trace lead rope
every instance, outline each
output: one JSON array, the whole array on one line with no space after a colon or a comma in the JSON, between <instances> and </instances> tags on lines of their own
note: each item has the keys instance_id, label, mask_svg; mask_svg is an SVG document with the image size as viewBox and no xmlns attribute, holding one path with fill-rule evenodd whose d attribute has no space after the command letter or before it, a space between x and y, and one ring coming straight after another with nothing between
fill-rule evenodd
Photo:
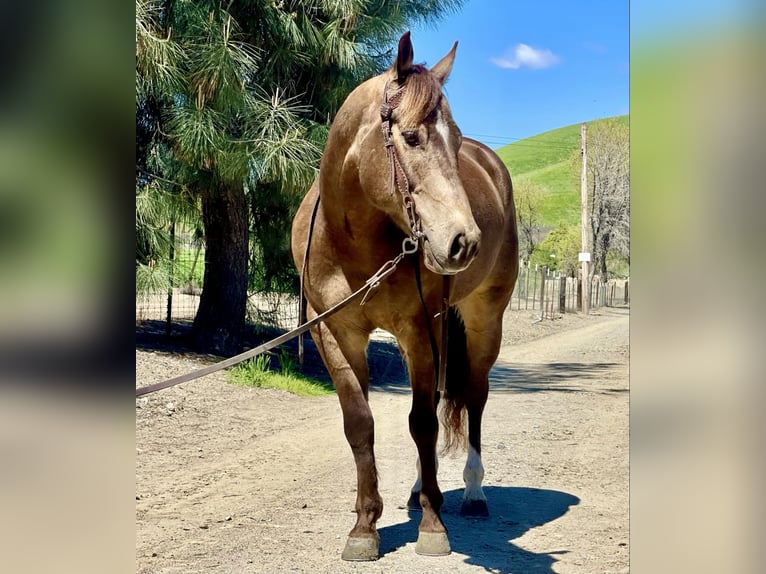
<instances>
[{"instance_id":1,"label":"lead rope","mask_svg":"<svg viewBox=\"0 0 766 574\"><path fill-rule=\"evenodd\" d=\"M339 311L356 299L363 295L365 301L382 281L395 271L398 265L406 255L414 252L408 237L402 242L402 251L393 259L386 261L364 284L351 294L311 320L304 323L297 328L259 346L209 366L154 384L142 387L136 389L136 397L138 397L196 379L234 365L265 352L286 342L307 331L312 327L322 322L331 315Z\"/></svg>"},{"instance_id":2,"label":"lead rope","mask_svg":"<svg viewBox=\"0 0 766 574\"><path fill-rule=\"evenodd\" d=\"M444 274L443 279L441 314L441 352L439 357L437 381L437 392L443 395L445 393L448 357L449 313L449 303L451 283L451 276Z\"/></svg>"}]
</instances>

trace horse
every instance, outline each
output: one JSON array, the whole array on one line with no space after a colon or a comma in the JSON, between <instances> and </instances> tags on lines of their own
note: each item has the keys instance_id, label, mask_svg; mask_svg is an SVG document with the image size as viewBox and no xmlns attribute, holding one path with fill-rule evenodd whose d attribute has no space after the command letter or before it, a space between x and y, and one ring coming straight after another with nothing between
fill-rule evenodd
<instances>
[{"instance_id":1,"label":"horse","mask_svg":"<svg viewBox=\"0 0 766 574\"><path fill-rule=\"evenodd\" d=\"M356 523L347 538L341 559L358 561L378 559L380 538L375 525L382 512L374 451L374 420L369 404L369 370L365 353L372 331L378 327L394 335L406 365L412 393L409 429L418 451L417 476L407 505L422 511L415 551L424 555L448 555L451 551L448 535L439 511L444 499L437 482L438 392L436 363L442 362L444 376L441 417L448 446L465 445L467 417L467 459L463 474L465 487L461 512L468 515L488 515L487 500L482 490L481 421L489 390L488 374L498 355L502 336L502 316L509 302L518 272L518 241L512 183L506 167L491 148L461 135L442 89L451 72L458 43L432 68L413 63L414 53L409 31L400 38L396 58L389 70L358 85L341 106L329 130L317 177L303 200L293 220L291 245L295 266L301 271L307 318L313 318L365 284L380 269L389 269L385 278L375 282L361 304L347 306L310 330L312 337L333 382L342 410L345 437L351 447L357 471Z\"/></svg>"}]
</instances>

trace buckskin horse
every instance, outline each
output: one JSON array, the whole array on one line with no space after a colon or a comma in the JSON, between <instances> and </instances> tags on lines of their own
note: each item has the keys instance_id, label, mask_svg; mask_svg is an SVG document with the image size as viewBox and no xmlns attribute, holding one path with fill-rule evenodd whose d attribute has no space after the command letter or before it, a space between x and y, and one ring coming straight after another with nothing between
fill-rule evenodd
<instances>
[{"instance_id":1,"label":"buckskin horse","mask_svg":"<svg viewBox=\"0 0 766 574\"><path fill-rule=\"evenodd\" d=\"M511 297L518 271L518 240L510 174L496 154L481 143L461 136L442 90L453 66L457 45L432 68L413 64L413 50L409 31L401 37L395 62L387 71L362 83L348 96L331 125L317 177L298 210L292 226L292 251L296 266L301 270L307 317L313 318L359 288L381 269L396 268L373 286L362 304L349 305L310 331L334 384L342 409L345 435L353 453L357 474L356 524L350 532L341 557L345 560L377 560L380 540L375 526L382 512L374 453L374 420L368 401L369 374L366 351L371 332L378 327L395 336L407 367L412 393L409 429L418 450L418 474L408 506L423 509L415 552L426 555L447 555L452 550L439 512L444 498L437 483L438 387L444 386L442 419L447 445L464 445L467 414L468 455L464 471L465 488L461 512L470 515L488 515L487 501L482 490L481 421L488 394L488 374L500 351L503 313ZM446 375L437 378L438 364L446 362Z\"/></svg>"}]
</instances>

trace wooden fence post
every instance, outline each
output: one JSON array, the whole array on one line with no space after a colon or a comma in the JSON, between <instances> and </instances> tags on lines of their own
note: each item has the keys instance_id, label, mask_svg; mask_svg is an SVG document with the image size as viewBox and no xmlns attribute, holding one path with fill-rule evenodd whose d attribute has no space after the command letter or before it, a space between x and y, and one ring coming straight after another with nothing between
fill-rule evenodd
<instances>
[{"instance_id":1,"label":"wooden fence post","mask_svg":"<svg viewBox=\"0 0 766 574\"><path fill-rule=\"evenodd\" d=\"M559 308L561 313L564 314L566 305L566 276L562 274L559 278Z\"/></svg>"},{"instance_id":2,"label":"wooden fence post","mask_svg":"<svg viewBox=\"0 0 766 574\"><path fill-rule=\"evenodd\" d=\"M591 300L593 300L593 296L592 294L595 289L596 295L596 304L592 307L601 307L603 304L601 300L601 279L600 276L596 286L594 290L591 282Z\"/></svg>"},{"instance_id":3,"label":"wooden fence post","mask_svg":"<svg viewBox=\"0 0 766 574\"><path fill-rule=\"evenodd\" d=\"M173 207L170 226L170 243L169 250L170 284L167 291L167 300L166 319L165 332L167 337L170 337L172 330L173 289L174 285L175 266L174 265L176 236L175 227L175 207Z\"/></svg>"}]
</instances>

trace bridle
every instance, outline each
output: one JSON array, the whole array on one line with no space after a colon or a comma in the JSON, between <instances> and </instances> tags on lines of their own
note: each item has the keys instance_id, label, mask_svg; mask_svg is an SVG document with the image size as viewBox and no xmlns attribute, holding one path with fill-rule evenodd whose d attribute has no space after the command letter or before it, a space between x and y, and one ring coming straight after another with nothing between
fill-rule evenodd
<instances>
[{"instance_id":1,"label":"bridle","mask_svg":"<svg viewBox=\"0 0 766 574\"><path fill-rule=\"evenodd\" d=\"M391 128L393 111L399 106L404 95L406 86L401 86L389 96L388 90L389 82L385 83L383 94L383 102L380 107L381 125L386 151L388 156L390 176L389 183L389 193L393 194L396 187L402 198L403 205L409 221L411 234L408 239L417 244L424 238L419 217L416 210L414 198L411 193L409 181L399 161L393 141Z\"/></svg>"},{"instance_id":2,"label":"bridle","mask_svg":"<svg viewBox=\"0 0 766 574\"><path fill-rule=\"evenodd\" d=\"M385 147L387 151L390 175L389 182L389 193L393 194L395 187L399 192L409 221L411 235L403 240L403 248L406 252L409 243L414 253L425 238L408 179L396 153L391 131L393 111L401 104L407 85L401 86L389 96L389 84L387 80L383 92L383 102L380 107L381 125ZM418 293L425 316L437 379L437 392L444 393L446 385L446 370L447 362L449 299L451 282L449 275L444 275L440 313L441 325L441 354L437 346L431 325L431 318L423 294L419 260L414 265Z\"/></svg>"}]
</instances>

